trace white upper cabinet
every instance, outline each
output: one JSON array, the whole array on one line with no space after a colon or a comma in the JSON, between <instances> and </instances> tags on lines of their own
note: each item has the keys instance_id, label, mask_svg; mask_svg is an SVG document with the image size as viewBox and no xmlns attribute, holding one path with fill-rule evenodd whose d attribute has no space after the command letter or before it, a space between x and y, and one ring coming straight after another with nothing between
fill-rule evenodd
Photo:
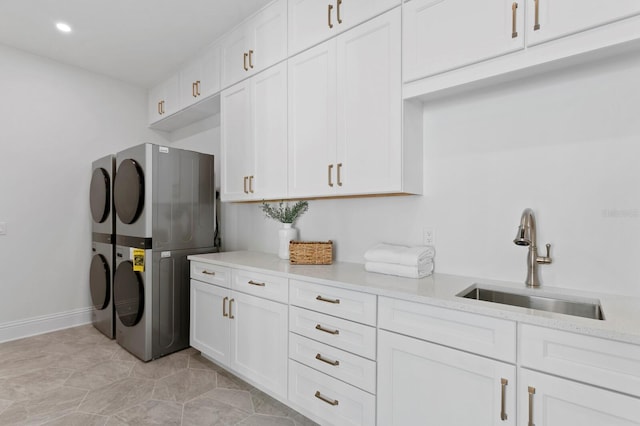
<instances>
[{"instance_id":1,"label":"white upper cabinet","mask_svg":"<svg viewBox=\"0 0 640 426\"><path fill-rule=\"evenodd\" d=\"M287 68L285 62L223 91L221 97L221 129L222 137L221 150L222 156L221 201L243 201L287 198Z\"/></svg>"},{"instance_id":2,"label":"white upper cabinet","mask_svg":"<svg viewBox=\"0 0 640 426\"><path fill-rule=\"evenodd\" d=\"M340 35L289 60L289 197L341 196L397 192L402 192L402 140L400 54L400 7Z\"/></svg>"},{"instance_id":3,"label":"white upper cabinet","mask_svg":"<svg viewBox=\"0 0 640 426\"><path fill-rule=\"evenodd\" d=\"M152 123L156 122L176 112L180 109L180 77L178 73L150 90L149 95L149 122Z\"/></svg>"},{"instance_id":4,"label":"white upper cabinet","mask_svg":"<svg viewBox=\"0 0 640 426\"><path fill-rule=\"evenodd\" d=\"M482 61L524 48L525 33L524 22L525 9L523 0L516 1L510 0L413 0L405 4L403 33L404 49L404 81L410 81Z\"/></svg>"},{"instance_id":5,"label":"white upper cabinet","mask_svg":"<svg viewBox=\"0 0 640 426\"><path fill-rule=\"evenodd\" d=\"M289 55L292 55L338 34L400 4L401 0L329 0L325 1L315 0L289 0Z\"/></svg>"},{"instance_id":6,"label":"white upper cabinet","mask_svg":"<svg viewBox=\"0 0 640 426\"><path fill-rule=\"evenodd\" d=\"M623 19L640 13L640 0L619 0L613 1L591 0L527 0L527 44L534 45Z\"/></svg>"},{"instance_id":7,"label":"white upper cabinet","mask_svg":"<svg viewBox=\"0 0 640 426\"><path fill-rule=\"evenodd\" d=\"M180 71L180 98L182 107L187 107L220 91L220 45L214 44L200 54L200 55L190 62Z\"/></svg>"},{"instance_id":8,"label":"white upper cabinet","mask_svg":"<svg viewBox=\"0 0 640 426\"><path fill-rule=\"evenodd\" d=\"M222 60L222 87L226 88L286 58L287 51L286 47L287 39L287 5L286 0L277 0L237 27L225 36L221 42Z\"/></svg>"}]
</instances>

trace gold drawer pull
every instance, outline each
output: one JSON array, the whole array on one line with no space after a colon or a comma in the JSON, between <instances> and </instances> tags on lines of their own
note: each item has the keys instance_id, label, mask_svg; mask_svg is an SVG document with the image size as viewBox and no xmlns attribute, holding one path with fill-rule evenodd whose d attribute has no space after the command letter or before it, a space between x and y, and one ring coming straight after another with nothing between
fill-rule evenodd
<instances>
[{"instance_id":1,"label":"gold drawer pull","mask_svg":"<svg viewBox=\"0 0 640 426\"><path fill-rule=\"evenodd\" d=\"M517 12L518 4L515 2L513 2L512 7L512 38L514 38L518 37L517 26Z\"/></svg>"},{"instance_id":2,"label":"gold drawer pull","mask_svg":"<svg viewBox=\"0 0 640 426\"><path fill-rule=\"evenodd\" d=\"M331 399L324 396L319 392L321 391L316 391L315 396L317 398L325 402L330 405L335 406L339 405L339 401L334 399Z\"/></svg>"},{"instance_id":3,"label":"gold drawer pull","mask_svg":"<svg viewBox=\"0 0 640 426\"><path fill-rule=\"evenodd\" d=\"M192 97L197 97L196 92L196 84L194 81L192 84Z\"/></svg>"},{"instance_id":4,"label":"gold drawer pull","mask_svg":"<svg viewBox=\"0 0 640 426\"><path fill-rule=\"evenodd\" d=\"M331 30L333 27L333 25L331 21L331 14L333 7L333 5L328 5L328 26Z\"/></svg>"},{"instance_id":5,"label":"gold drawer pull","mask_svg":"<svg viewBox=\"0 0 640 426\"><path fill-rule=\"evenodd\" d=\"M203 270L202 272L203 274L215 276L217 274L213 271Z\"/></svg>"},{"instance_id":6,"label":"gold drawer pull","mask_svg":"<svg viewBox=\"0 0 640 426\"><path fill-rule=\"evenodd\" d=\"M200 82L201 84L200 80L198 80L194 83L196 83L196 95L199 96L201 95L200 90Z\"/></svg>"},{"instance_id":7,"label":"gold drawer pull","mask_svg":"<svg viewBox=\"0 0 640 426\"><path fill-rule=\"evenodd\" d=\"M244 63L243 67L245 71L248 71L249 67L248 69L247 64L248 53L244 53Z\"/></svg>"},{"instance_id":8,"label":"gold drawer pull","mask_svg":"<svg viewBox=\"0 0 640 426\"><path fill-rule=\"evenodd\" d=\"M251 280L247 283L255 286L259 286L263 287L267 285L263 282L256 282L252 280Z\"/></svg>"},{"instance_id":9,"label":"gold drawer pull","mask_svg":"<svg viewBox=\"0 0 640 426\"><path fill-rule=\"evenodd\" d=\"M223 317L227 317L229 316L226 310L226 302L228 301L228 297L224 297L223 302Z\"/></svg>"},{"instance_id":10,"label":"gold drawer pull","mask_svg":"<svg viewBox=\"0 0 640 426\"><path fill-rule=\"evenodd\" d=\"M502 421L506 421L508 417L506 411L506 387L508 384L508 380L504 378L501 378L501 419Z\"/></svg>"},{"instance_id":11,"label":"gold drawer pull","mask_svg":"<svg viewBox=\"0 0 640 426\"><path fill-rule=\"evenodd\" d=\"M528 386L528 400L529 404L528 421L528 426L535 426L534 422L533 421L533 400L535 392L535 387Z\"/></svg>"},{"instance_id":12,"label":"gold drawer pull","mask_svg":"<svg viewBox=\"0 0 640 426\"><path fill-rule=\"evenodd\" d=\"M341 170L343 165L342 163L338 163L337 166L337 184L338 186L342 186L341 175Z\"/></svg>"},{"instance_id":13,"label":"gold drawer pull","mask_svg":"<svg viewBox=\"0 0 640 426\"><path fill-rule=\"evenodd\" d=\"M332 299L324 298L323 296L319 295L316 298L316 300L320 301L334 304L338 304L340 303L340 299Z\"/></svg>"},{"instance_id":14,"label":"gold drawer pull","mask_svg":"<svg viewBox=\"0 0 640 426\"><path fill-rule=\"evenodd\" d=\"M323 362L333 366L339 366L340 363L337 360L333 361L328 360L325 358L319 353L316 354L315 359L316 359Z\"/></svg>"},{"instance_id":15,"label":"gold drawer pull","mask_svg":"<svg viewBox=\"0 0 640 426\"><path fill-rule=\"evenodd\" d=\"M252 61L252 56L254 52L253 50L249 50L248 56L249 60L249 68L253 69L254 67Z\"/></svg>"},{"instance_id":16,"label":"gold drawer pull","mask_svg":"<svg viewBox=\"0 0 640 426\"><path fill-rule=\"evenodd\" d=\"M339 335L339 330L332 330L324 328L322 325L318 324L317 324L315 328L317 330L319 330L329 334L335 335Z\"/></svg>"},{"instance_id":17,"label":"gold drawer pull","mask_svg":"<svg viewBox=\"0 0 640 426\"><path fill-rule=\"evenodd\" d=\"M333 164L329 164L331 165L328 165L328 185L329 187L333 187L334 185L332 181L332 174Z\"/></svg>"},{"instance_id":18,"label":"gold drawer pull","mask_svg":"<svg viewBox=\"0 0 640 426\"><path fill-rule=\"evenodd\" d=\"M232 313L232 305L235 300L236 299L231 299L229 302L229 319L233 319L235 318L233 314Z\"/></svg>"},{"instance_id":19,"label":"gold drawer pull","mask_svg":"<svg viewBox=\"0 0 640 426\"><path fill-rule=\"evenodd\" d=\"M253 186L253 182L254 176L249 176L249 191L250 193L254 193Z\"/></svg>"},{"instance_id":20,"label":"gold drawer pull","mask_svg":"<svg viewBox=\"0 0 640 426\"><path fill-rule=\"evenodd\" d=\"M342 0L337 0L337 20L339 24L342 24L341 14L340 12L341 10Z\"/></svg>"},{"instance_id":21,"label":"gold drawer pull","mask_svg":"<svg viewBox=\"0 0 640 426\"><path fill-rule=\"evenodd\" d=\"M248 176L244 176L243 179L243 190L245 194L248 194L247 186Z\"/></svg>"},{"instance_id":22,"label":"gold drawer pull","mask_svg":"<svg viewBox=\"0 0 640 426\"><path fill-rule=\"evenodd\" d=\"M535 8L535 16L534 31L536 31L540 29L539 14L539 0L534 0Z\"/></svg>"}]
</instances>

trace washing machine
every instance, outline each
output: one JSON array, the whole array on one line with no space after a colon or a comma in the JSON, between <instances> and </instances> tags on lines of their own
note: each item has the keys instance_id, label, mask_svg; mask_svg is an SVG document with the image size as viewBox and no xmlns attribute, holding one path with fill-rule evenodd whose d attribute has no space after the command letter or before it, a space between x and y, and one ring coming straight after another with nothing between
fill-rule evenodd
<instances>
[{"instance_id":1,"label":"washing machine","mask_svg":"<svg viewBox=\"0 0 640 426\"><path fill-rule=\"evenodd\" d=\"M113 281L115 217L113 205L113 187L115 168L115 155L108 155L93 162L89 197L92 222L92 257L90 266L89 283L92 305L92 324L106 336L113 339L115 335L114 319L115 313L113 302Z\"/></svg>"},{"instance_id":2,"label":"washing machine","mask_svg":"<svg viewBox=\"0 0 640 426\"><path fill-rule=\"evenodd\" d=\"M114 299L116 314L116 341L124 348L143 361L148 361L189 347L189 301L190 271L187 256L215 251L211 246L207 248L158 251L116 245L116 268L114 282Z\"/></svg>"},{"instance_id":3,"label":"washing machine","mask_svg":"<svg viewBox=\"0 0 640 426\"><path fill-rule=\"evenodd\" d=\"M140 248L159 250L175 250L214 246L215 230L215 209L214 156L191 151L150 144L142 144L117 153L116 158L117 169L114 188L114 200L116 215L117 245L133 247L136 243Z\"/></svg>"}]
</instances>

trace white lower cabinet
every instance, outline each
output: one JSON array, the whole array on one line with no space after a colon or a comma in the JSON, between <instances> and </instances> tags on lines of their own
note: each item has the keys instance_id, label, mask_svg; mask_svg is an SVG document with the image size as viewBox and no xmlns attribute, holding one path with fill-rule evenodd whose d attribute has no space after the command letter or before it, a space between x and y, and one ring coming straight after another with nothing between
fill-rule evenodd
<instances>
[{"instance_id":1,"label":"white lower cabinet","mask_svg":"<svg viewBox=\"0 0 640 426\"><path fill-rule=\"evenodd\" d=\"M584 426L640 426L640 399L592 386L521 368L519 372L518 383L518 425L555 426L577 425Z\"/></svg>"},{"instance_id":2,"label":"white lower cabinet","mask_svg":"<svg viewBox=\"0 0 640 426\"><path fill-rule=\"evenodd\" d=\"M381 330L378 334L378 426L414 426L434 425L443 426L478 425L516 425L516 366L420 340Z\"/></svg>"},{"instance_id":3,"label":"white lower cabinet","mask_svg":"<svg viewBox=\"0 0 640 426\"><path fill-rule=\"evenodd\" d=\"M284 400L287 395L288 325L288 305L191 279L190 344L208 357L246 378L262 390Z\"/></svg>"}]
</instances>

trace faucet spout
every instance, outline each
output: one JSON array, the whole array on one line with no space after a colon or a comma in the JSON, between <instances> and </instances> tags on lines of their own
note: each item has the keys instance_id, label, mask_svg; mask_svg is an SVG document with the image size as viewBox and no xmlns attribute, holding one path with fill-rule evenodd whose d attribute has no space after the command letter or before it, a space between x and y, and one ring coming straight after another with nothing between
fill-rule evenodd
<instances>
[{"instance_id":1,"label":"faucet spout","mask_svg":"<svg viewBox=\"0 0 640 426\"><path fill-rule=\"evenodd\" d=\"M537 249L537 237L535 216L532 209L526 208L522 213L516 237L513 241L516 245L529 247L527 258L527 277L525 281L526 286L531 287L539 287L541 283L538 270L538 264L549 264L553 261L550 256L550 244L546 245L547 251L546 256L538 256Z\"/></svg>"}]
</instances>

